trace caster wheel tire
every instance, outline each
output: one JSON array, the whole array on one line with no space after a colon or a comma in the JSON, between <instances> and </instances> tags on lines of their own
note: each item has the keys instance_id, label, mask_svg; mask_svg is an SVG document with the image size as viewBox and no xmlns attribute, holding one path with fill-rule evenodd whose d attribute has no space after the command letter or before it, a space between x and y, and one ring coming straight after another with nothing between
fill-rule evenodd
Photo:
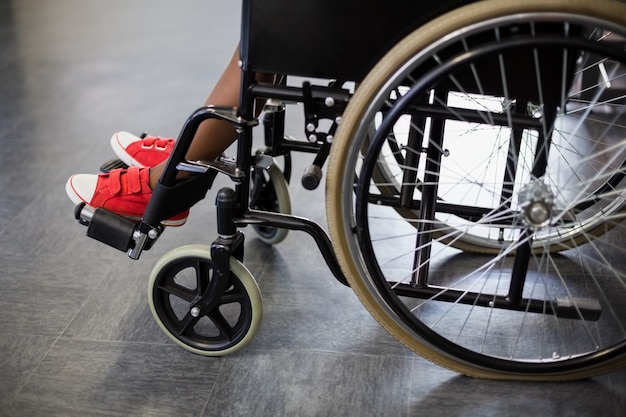
<instances>
[{"instance_id":1,"label":"caster wheel tire","mask_svg":"<svg viewBox=\"0 0 626 417\"><path fill-rule=\"evenodd\" d=\"M275 163L267 170L258 168L254 168L252 173L251 196L250 206L252 209L287 214L291 214L291 204L287 182L283 174ZM288 230L262 226L253 226L260 239L264 242L271 245L277 244L283 241L288 235Z\"/></svg>"},{"instance_id":2,"label":"caster wheel tire","mask_svg":"<svg viewBox=\"0 0 626 417\"><path fill-rule=\"evenodd\" d=\"M259 327L262 315L262 301L256 281L245 266L235 258L230 259L230 279L221 298L214 307L205 311L193 306L208 288L213 276L214 264L210 255L210 247L202 245L188 245L173 250L162 257L154 267L150 277L148 292L149 303L152 313L158 324L168 337L181 347L194 353L206 356L222 356L235 352L247 344L253 337Z\"/></svg>"}]
</instances>

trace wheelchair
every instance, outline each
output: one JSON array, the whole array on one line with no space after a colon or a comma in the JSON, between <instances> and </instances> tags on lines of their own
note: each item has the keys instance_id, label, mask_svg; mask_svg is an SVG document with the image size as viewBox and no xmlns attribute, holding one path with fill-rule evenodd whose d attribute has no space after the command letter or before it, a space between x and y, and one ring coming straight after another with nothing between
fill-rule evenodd
<instances>
[{"instance_id":1,"label":"wheelchair","mask_svg":"<svg viewBox=\"0 0 626 417\"><path fill-rule=\"evenodd\" d=\"M142 220L137 222L82 205L74 211L90 237L128 253L133 260L151 247L165 230L160 221L203 199L217 172L229 176L234 184L216 192L217 238L210 244L178 247L161 258L152 270L148 291L150 307L159 326L176 343L194 353L213 357L231 353L248 344L261 322L262 302L258 287L244 264L242 227L253 226L268 244L280 243L288 230L311 234L334 276L353 290L375 319L401 342L426 359L465 375L482 378L545 381L581 379L609 372L626 365L626 263L623 220L626 210L626 6L610 0L592 0L380 1L280 0L243 0L241 48L242 90L239 108L202 107L187 119ZM314 164L306 168L302 180L304 188L315 188L325 175L328 232L313 221L292 215L286 183L292 178L291 152L315 153ZM189 162L183 159L200 122L212 118L230 121L239 133L236 158ZM285 109L298 102L304 110L303 140L284 135ZM258 98L266 101L264 116L265 149L253 152ZM258 72L305 79L300 85L255 83ZM179 170L197 173L188 180L176 180ZM283 169L277 169L276 158L284 158Z\"/></svg>"}]
</instances>

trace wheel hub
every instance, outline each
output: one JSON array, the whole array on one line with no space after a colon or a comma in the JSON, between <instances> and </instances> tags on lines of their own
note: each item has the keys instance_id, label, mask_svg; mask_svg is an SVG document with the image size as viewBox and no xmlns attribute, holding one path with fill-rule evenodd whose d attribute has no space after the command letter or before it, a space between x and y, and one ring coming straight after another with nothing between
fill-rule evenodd
<instances>
[{"instance_id":1,"label":"wheel hub","mask_svg":"<svg viewBox=\"0 0 626 417\"><path fill-rule=\"evenodd\" d=\"M522 217L524 224L533 229L540 229L546 227L551 223L554 199L554 195L548 185L541 180L534 180L527 184L520 190L518 198L519 206L522 211Z\"/></svg>"}]
</instances>

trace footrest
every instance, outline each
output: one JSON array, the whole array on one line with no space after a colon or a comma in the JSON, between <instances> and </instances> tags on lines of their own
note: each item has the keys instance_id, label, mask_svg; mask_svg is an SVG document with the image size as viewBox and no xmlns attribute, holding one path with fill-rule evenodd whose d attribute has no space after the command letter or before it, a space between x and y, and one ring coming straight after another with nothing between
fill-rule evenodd
<instances>
[{"instance_id":1,"label":"footrest","mask_svg":"<svg viewBox=\"0 0 626 417\"><path fill-rule=\"evenodd\" d=\"M212 171L219 172L227 175L234 179L240 178L243 174L238 172L235 161L230 159L220 158L214 161L184 161L177 164L177 170L182 171L203 174Z\"/></svg>"},{"instance_id":2,"label":"footrest","mask_svg":"<svg viewBox=\"0 0 626 417\"><path fill-rule=\"evenodd\" d=\"M120 159L116 158L109 160L102 164L100 168L100 172L104 173L108 173L113 170L116 169L127 169L128 167L129 166Z\"/></svg>"},{"instance_id":3,"label":"footrest","mask_svg":"<svg viewBox=\"0 0 626 417\"><path fill-rule=\"evenodd\" d=\"M201 200L204 199L208 190L211 186L217 174L217 171L210 170L204 173L192 176L183 180L179 180L173 186L167 186L158 182L153 190L152 195L144 213L143 221L147 224L152 225L157 225L164 220L169 218L191 207Z\"/></svg>"},{"instance_id":4,"label":"footrest","mask_svg":"<svg viewBox=\"0 0 626 417\"><path fill-rule=\"evenodd\" d=\"M88 227L86 235L116 249L126 252L130 250L134 245L133 235L136 228L136 222L103 209L94 209L82 203L75 208L75 217L79 222Z\"/></svg>"},{"instance_id":5,"label":"footrest","mask_svg":"<svg viewBox=\"0 0 626 417\"><path fill-rule=\"evenodd\" d=\"M227 175L236 181L242 179L244 175L237 167L236 159L223 156L213 161L184 161L177 164L177 170L182 171L196 173L206 173L210 171L215 171ZM255 167L261 168L266 170L269 169L274 162L274 160L271 156L262 154L253 155L252 162Z\"/></svg>"},{"instance_id":6,"label":"footrest","mask_svg":"<svg viewBox=\"0 0 626 417\"><path fill-rule=\"evenodd\" d=\"M150 231L143 230L142 226L148 227L140 222L126 218L101 208L93 208L82 203L76 206L74 213L76 218L80 224L87 226L87 236L114 248L129 254L150 249L164 229L161 225L156 228L150 227ZM138 253L130 257L134 259L138 259Z\"/></svg>"}]
</instances>

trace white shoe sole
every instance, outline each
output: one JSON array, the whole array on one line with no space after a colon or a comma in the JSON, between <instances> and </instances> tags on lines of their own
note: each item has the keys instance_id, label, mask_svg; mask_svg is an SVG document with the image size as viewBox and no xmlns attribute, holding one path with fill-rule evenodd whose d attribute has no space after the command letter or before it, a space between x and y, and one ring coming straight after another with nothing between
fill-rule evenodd
<instances>
[{"instance_id":1,"label":"white shoe sole","mask_svg":"<svg viewBox=\"0 0 626 417\"><path fill-rule=\"evenodd\" d=\"M117 157L124 162L127 166L134 166L144 168L145 166L137 161L128 154L125 150L131 143L141 140L141 138L131 133L123 131L114 133L111 138L110 143L113 150Z\"/></svg>"},{"instance_id":2,"label":"white shoe sole","mask_svg":"<svg viewBox=\"0 0 626 417\"><path fill-rule=\"evenodd\" d=\"M73 184L73 181L77 175L73 175L67 182L65 188L66 193L72 202L76 205L83 203L95 210L96 207L91 206L77 193ZM173 227L178 227L183 225L187 222L187 217L175 220L165 220L160 223L164 226ZM84 180L91 182L91 175L77 174L83 176L84 176ZM129 219L138 221L142 218L131 216L122 216ZM97 176L94 175L95 181L93 187L95 190L95 185L97 182Z\"/></svg>"}]
</instances>

